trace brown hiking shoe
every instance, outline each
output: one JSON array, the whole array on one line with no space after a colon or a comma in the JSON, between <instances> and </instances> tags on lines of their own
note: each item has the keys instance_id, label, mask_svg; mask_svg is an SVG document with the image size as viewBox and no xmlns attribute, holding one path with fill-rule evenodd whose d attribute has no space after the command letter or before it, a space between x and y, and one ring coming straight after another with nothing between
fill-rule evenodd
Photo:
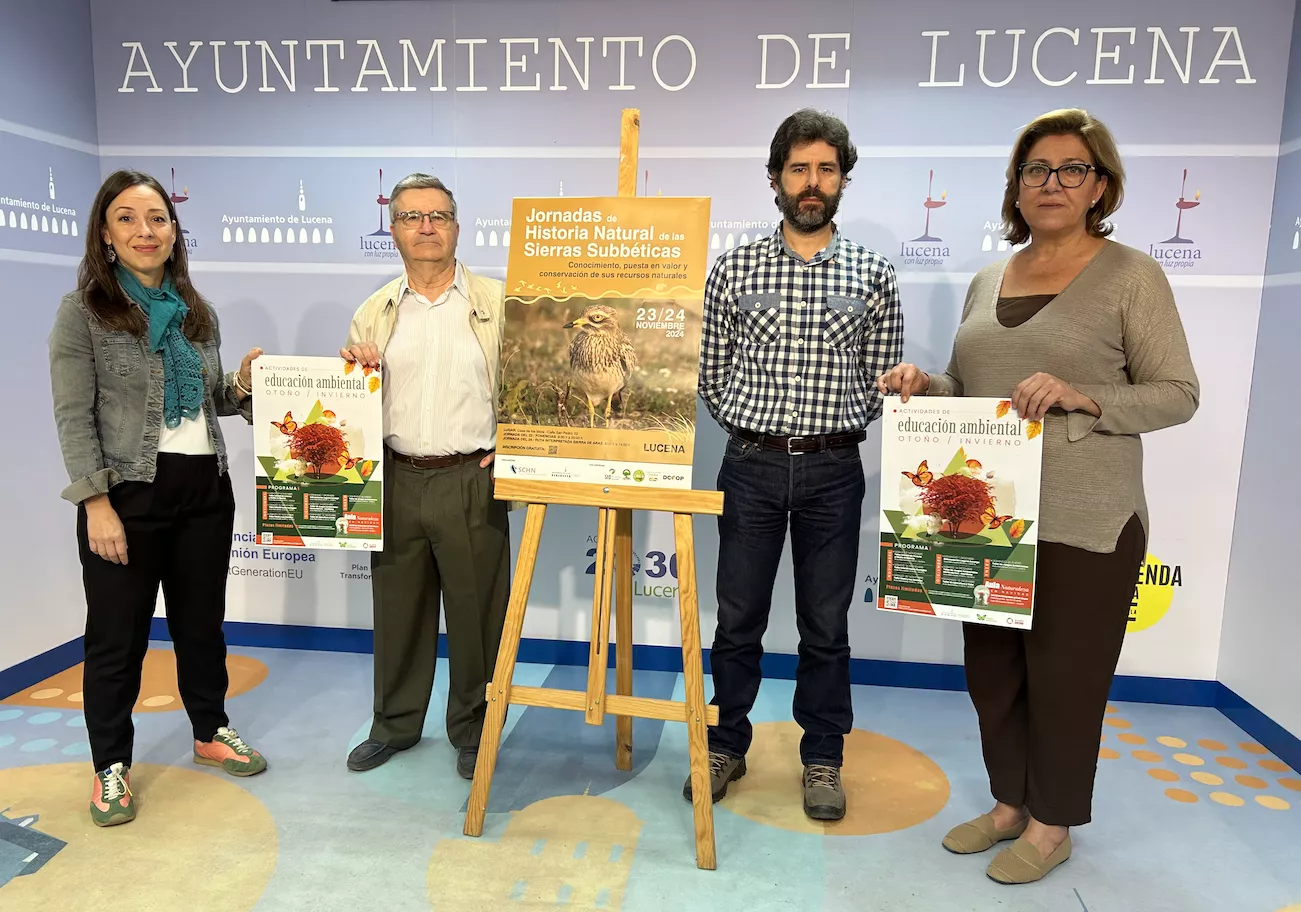
<instances>
[{"instance_id":1,"label":"brown hiking shoe","mask_svg":"<svg viewBox=\"0 0 1301 912\"><path fill-rule=\"evenodd\" d=\"M721 753L710 752L708 758L713 802L715 803L722 799L727 793L729 783L739 779L746 774L745 759L732 757ZM690 802L693 794L690 774L688 775L683 788L683 797Z\"/></svg>"},{"instance_id":2,"label":"brown hiking shoe","mask_svg":"<svg viewBox=\"0 0 1301 912\"><path fill-rule=\"evenodd\" d=\"M838 820L844 817L846 806L846 800L841 781L840 768L823 765L805 765L803 777L804 796L803 801L805 814L814 820Z\"/></svg>"}]
</instances>

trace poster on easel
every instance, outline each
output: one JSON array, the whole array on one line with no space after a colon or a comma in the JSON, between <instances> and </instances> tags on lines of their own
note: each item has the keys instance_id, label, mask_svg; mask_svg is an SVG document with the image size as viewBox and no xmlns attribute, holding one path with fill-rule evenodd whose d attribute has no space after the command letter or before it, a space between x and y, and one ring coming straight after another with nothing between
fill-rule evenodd
<instances>
[{"instance_id":1,"label":"poster on easel","mask_svg":"<svg viewBox=\"0 0 1301 912\"><path fill-rule=\"evenodd\" d=\"M574 198L515 198L507 273L497 445L497 473L522 479L691 489L702 312L707 268L710 200L706 198L634 197Z\"/></svg>"},{"instance_id":2,"label":"poster on easel","mask_svg":"<svg viewBox=\"0 0 1301 912\"><path fill-rule=\"evenodd\" d=\"M1033 619L1042 452L1042 422L1021 420L1007 399L915 396L905 404L895 395L886 399L882 421L879 610L1030 630Z\"/></svg>"},{"instance_id":3,"label":"poster on easel","mask_svg":"<svg viewBox=\"0 0 1301 912\"><path fill-rule=\"evenodd\" d=\"M337 357L261 356L253 364L253 403L256 510L257 543L311 549L380 551L383 543L383 427L381 373Z\"/></svg>"}]
</instances>

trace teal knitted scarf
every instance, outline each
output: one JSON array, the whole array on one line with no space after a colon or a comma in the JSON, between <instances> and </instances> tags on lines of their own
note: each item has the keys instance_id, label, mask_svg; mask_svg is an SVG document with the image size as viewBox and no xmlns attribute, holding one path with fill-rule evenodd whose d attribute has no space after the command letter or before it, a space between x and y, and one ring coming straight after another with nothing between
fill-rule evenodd
<instances>
[{"instance_id":1,"label":"teal knitted scarf","mask_svg":"<svg viewBox=\"0 0 1301 912\"><path fill-rule=\"evenodd\" d=\"M118 263L115 272L120 285L130 298L141 307L148 319L149 351L161 352L164 377L164 418L168 428L176 428L183 418L196 419L202 412L204 396L203 368L199 355L181 328L189 309L178 293L169 273L165 275L160 288L147 288L127 269Z\"/></svg>"}]
</instances>

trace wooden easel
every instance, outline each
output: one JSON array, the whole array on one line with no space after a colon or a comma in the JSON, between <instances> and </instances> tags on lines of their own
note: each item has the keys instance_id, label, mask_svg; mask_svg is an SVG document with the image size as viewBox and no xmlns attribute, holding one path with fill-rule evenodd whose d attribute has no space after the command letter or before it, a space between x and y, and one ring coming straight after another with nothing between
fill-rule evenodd
<instances>
[{"instance_id":1,"label":"wooden easel","mask_svg":"<svg viewBox=\"0 0 1301 912\"><path fill-rule=\"evenodd\" d=\"M587 724L602 725L607 712L616 716L616 768L632 770L632 718L646 718L687 723L697 866L710 871L716 868L711 789L708 762L707 726L718 724L718 709L705 703L694 554L693 515L722 515L723 493L715 491L637 489L632 487L517 480L498 476L494 488L495 499L528 503L525 524L493 679L487 687L488 706L464 826L465 836L481 836L507 708L509 704L583 711ZM587 686L586 692L513 685L512 681L547 505L598 507L598 530ZM632 696L632 510L673 512L677 556L685 702ZM635 196L639 133L639 111L625 108L622 115L618 196ZM613 577L616 626L616 694L606 694Z\"/></svg>"}]
</instances>

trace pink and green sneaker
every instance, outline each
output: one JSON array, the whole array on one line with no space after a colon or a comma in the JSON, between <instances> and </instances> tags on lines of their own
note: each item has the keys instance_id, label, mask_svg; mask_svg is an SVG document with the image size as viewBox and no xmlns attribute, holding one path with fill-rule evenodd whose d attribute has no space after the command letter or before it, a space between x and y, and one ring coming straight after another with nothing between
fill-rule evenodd
<instances>
[{"instance_id":1,"label":"pink and green sneaker","mask_svg":"<svg viewBox=\"0 0 1301 912\"><path fill-rule=\"evenodd\" d=\"M129 785L129 767L119 762L95 774L90 810L94 824L101 827L112 826L129 822L135 818L136 812L133 795Z\"/></svg>"},{"instance_id":2,"label":"pink and green sneaker","mask_svg":"<svg viewBox=\"0 0 1301 912\"><path fill-rule=\"evenodd\" d=\"M232 776L242 777L251 776L264 771L267 767L266 761L260 753L245 743L234 729L223 727L218 729L213 741L205 742L194 741L194 762L198 764L219 767Z\"/></svg>"}]
</instances>

